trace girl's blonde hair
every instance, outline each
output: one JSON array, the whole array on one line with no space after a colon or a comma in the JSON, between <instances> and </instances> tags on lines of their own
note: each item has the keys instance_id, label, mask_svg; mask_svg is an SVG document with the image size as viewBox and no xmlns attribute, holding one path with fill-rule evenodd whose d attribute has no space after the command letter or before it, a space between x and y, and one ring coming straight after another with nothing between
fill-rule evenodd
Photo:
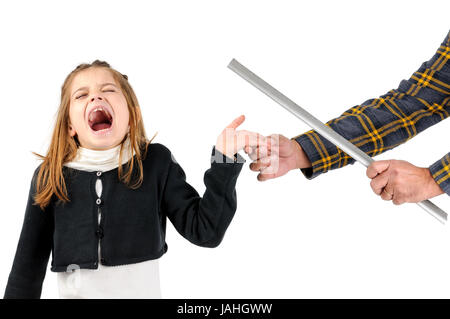
<instances>
[{"instance_id":1,"label":"girl's blonde hair","mask_svg":"<svg viewBox=\"0 0 450 319\"><path fill-rule=\"evenodd\" d=\"M150 140L147 139L137 98L130 84L129 84L127 75L121 73L114 69L105 61L96 60L89 64L85 63L78 65L66 78L61 89L61 98L60 105L57 111L56 121L47 155L43 156L35 152L31 152L43 160L37 175L36 190L34 198L34 205L39 205L42 211L50 202L54 194L63 202L71 202L67 194L67 190L62 170L63 164L70 161L76 156L78 147L80 146L77 136L71 137L69 131L70 86L75 76L81 71L93 67L106 68L111 72L113 77L120 87L126 99L129 113L129 132L120 143L119 163L122 163L122 155L125 141L129 135L130 145L129 154L135 154L127 164L128 170L123 174L122 164L118 166L118 178L129 187L135 189L141 186L143 179L143 173L142 160L147 156L147 148L156 135ZM132 184L131 180L133 175L139 177ZM135 175L133 169L136 164L138 171Z\"/></svg>"}]
</instances>

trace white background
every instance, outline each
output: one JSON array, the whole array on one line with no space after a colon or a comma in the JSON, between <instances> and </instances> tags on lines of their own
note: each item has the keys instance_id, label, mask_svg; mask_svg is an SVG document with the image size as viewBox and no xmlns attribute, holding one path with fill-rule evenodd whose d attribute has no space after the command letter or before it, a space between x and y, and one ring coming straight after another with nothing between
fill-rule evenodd
<instances>
[{"instance_id":1,"label":"white background","mask_svg":"<svg viewBox=\"0 0 450 319\"><path fill-rule=\"evenodd\" d=\"M280 133L290 138L310 129L226 67L234 57L323 121L336 117L348 108L385 93L407 78L434 54L449 30L449 1L378 1L369 3L358 1L159 1L77 1L16 1L0 3L0 87L2 143L0 197L2 208L0 227L0 288L4 291L21 229L31 176L39 162L30 151L45 154L52 131L62 83L66 75L80 63L101 59L128 76L140 102L148 137L158 134L154 141L166 145L186 172L188 182L204 194L203 174L209 166L210 152L220 131L239 114L246 114L246 120L240 128L265 134ZM169 222L167 235L168 251L160 260L163 298L387 298L450 297L450 231L412 203L398 206L383 201L372 193L362 165L358 164L327 173L309 182L299 171L292 171L282 178L261 183L248 168L248 157L237 183L238 209L221 245L214 249L196 247L180 236ZM450 151L448 137L450 121L444 121L420 134L409 142L381 155L376 159L404 159L425 168ZM56 275L48 269L41 298L58 298ZM432 200L450 213L450 200L446 194Z\"/></svg>"}]
</instances>

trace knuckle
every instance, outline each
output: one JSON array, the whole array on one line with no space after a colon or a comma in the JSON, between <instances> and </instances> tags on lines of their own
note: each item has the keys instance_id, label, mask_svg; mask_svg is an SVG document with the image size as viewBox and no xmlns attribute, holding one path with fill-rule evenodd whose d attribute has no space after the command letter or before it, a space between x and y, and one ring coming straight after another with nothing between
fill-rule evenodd
<instances>
[{"instance_id":1,"label":"knuckle","mask_svg":"<svg viewBox=\"0 0 450 319\"><path fill-rule=\"evenodd\" d=\"M393 198L393 202L395 205L399 205L403 203L404 201L402 196L398 194Z\"/></svg>"}]
</instances>

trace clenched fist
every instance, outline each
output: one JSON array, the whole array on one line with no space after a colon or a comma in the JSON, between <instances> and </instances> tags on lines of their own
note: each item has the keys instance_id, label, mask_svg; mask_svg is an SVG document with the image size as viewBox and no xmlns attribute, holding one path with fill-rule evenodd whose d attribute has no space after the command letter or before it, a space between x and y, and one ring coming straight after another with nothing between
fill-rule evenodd
<instances>
[{"instance_id":1,"label":"clenched fist","mask_svg":"<svg viewBox=\"0 0 450 319\"><path fill-rule=\"evenodd\" d=\"M443 191L435 181L432 176L428 168L417 167L405 161L399 160L383 160L372 162L366 171L367 176L372 179L370 185L375 194L380 195L383 200L392 200L394 204L398 205L406 202L415 203L434 197L443 193Z\"/></svg>"}]
</instances>

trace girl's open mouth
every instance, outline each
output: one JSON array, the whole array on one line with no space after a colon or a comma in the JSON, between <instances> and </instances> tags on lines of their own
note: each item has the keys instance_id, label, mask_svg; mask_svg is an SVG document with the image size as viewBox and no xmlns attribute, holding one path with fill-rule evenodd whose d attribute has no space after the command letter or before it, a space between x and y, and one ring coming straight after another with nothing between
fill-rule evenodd
<instances>
[{"instance_id":1,"label":"girl's open mouth","mask_svg":"<svg viewBox=\"0 0 450 319\"><path fill-rule=\"evenodd\" d=\"M113 119L112 117L107 110L101 107L99 107L92 111L89 116L88 123L90 127L94 132L105 131L111 128L112 126Z\"/></svg>"}]
</instances>

